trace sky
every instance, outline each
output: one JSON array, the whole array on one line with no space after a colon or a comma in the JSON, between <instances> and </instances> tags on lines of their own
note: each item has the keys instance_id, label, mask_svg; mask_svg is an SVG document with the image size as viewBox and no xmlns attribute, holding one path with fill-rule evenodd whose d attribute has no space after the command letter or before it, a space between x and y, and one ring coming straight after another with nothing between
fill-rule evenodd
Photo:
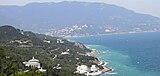
<instances>
[{"instance_id":1,"label":"sky","mask_svg":"<svg viewBox=\"0 0 160 76\"><path fill-rule=\"evenodd\" d=\"M139 13L148 14L159 17L160 19L160 0L0 0L0 5L24 5L28 3L35 2L54 2L69 1L75 1L90 2L100 2L109 4L113 4L116 5L121 6L134 11Z\"/></svg>"}]
</instances>

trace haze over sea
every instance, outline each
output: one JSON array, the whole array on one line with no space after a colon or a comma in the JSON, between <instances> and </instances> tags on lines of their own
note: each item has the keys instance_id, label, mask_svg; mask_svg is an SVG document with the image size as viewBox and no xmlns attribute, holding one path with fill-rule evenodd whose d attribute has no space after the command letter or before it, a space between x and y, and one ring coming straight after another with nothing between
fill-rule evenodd
<instances>
[{"instance_id":1,"label":"haze over sea","mask_svg":"<svg viewBox=\"0 0 160 76\"><path fill-rule=\"evenodd\" d=\"M89 36L85 37L73 38L71 40L83 43L89 45L90 49L91 48L97 49L100 53L101 54L96 56L100 59L108 62L108 66L114 69L114 71L112 71L116 74L105 74L101 76L159 76L160 74L160 32L151 32L149 33L141 33L123 34L119 34L105 35Z\"/></svg>"}]
</instances>

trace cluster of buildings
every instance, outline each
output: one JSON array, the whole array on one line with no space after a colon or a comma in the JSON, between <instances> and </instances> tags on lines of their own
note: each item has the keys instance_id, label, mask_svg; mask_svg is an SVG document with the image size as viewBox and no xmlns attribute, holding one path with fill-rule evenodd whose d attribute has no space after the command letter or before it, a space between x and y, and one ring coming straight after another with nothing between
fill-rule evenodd
<instances>
[{"instance_id":1,"label":"cluster of buildings","mask_svg":"<svg viewBox=\"0 0 160 76\"><path fill-rule=\"evenodd\" d=\"M29 47L33 46L32 41L28 39L19 39L21 40L16 40L9 42L12 43L16 43L20 44L20 47Z\"/></svg>"},{"instance_id":2,"label":"cluster of buildings","mask_svg":"<svg viewBox=\"0 0 160 76\"><path fill-rule=\"evenodd\" d=\"M102 71L97 67L95 66L97 65L91 65L93 66L89 67L86 65L80 65L79 67L78 65L76 69L78 70L74 73L84 74L88 76L92 75L95 76L102 74Z\"/></svg>"}]
</instances>

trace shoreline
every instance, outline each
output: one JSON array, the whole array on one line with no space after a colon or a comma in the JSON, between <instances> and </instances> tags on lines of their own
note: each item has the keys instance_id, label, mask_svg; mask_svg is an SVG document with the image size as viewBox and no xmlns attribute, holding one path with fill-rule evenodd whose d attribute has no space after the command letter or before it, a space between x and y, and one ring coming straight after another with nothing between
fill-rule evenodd
<instances>
[{"instance_id":1,"label":"shoreline","mask_svg":"<svg viewBox=\"0 0 160 76\"><path fill-rule=\"evenodd\" d=\"M139 66L136 66L132 64L132 60L130 56L130 55L124 53L120 51L118 50L120 49L116 49L113 47L109 47L106 45L105 45L98 43L87 42L87 40L90 40L90 37L86 37L82 38L82 39L81 41L81 37L77 39L78 42L78 40L83 42L88 49L93 49L91 48L98 49L96 50L102 54L94 55L99 58L97 59L103 60L108 62L110 63L106 66L108 66L114 69L111 73L105 73L101 75L104 76L109 76L106 74L118 74L114 76L124 75L131 76L135 76L136 74L139 75L144 76L150 74L152 75L154 73L149 72L145 70L140 70L139 71ZM145 36L149 37L147 36L149 35L150 37L150 33L152 37L152 33L155 37L155 35L159 35L160 33L160 32L146 32L148 33L144 32L146 33L142 32L144 33L140 32L142 33L126 34L123 35L127 36L134 35L134 37L140 36L141 37L140 35ZM73 38L74 41L76 41L76 37L75 39ZM116 36L114 35L112 36L111 34L111 37ZM97 45L93 45L95 44L93 43L98 44ZM154 38L157 39L157 38L158 37ZM157 74L156 71L155 74ZM71 37L70 39L72 40ZM97 37L99 37L98 35ZM118 45L120 45L119 43ZM107 38L107 35L106 36ZM92 36L91 37L92 39ZM94 39L93 40L94 42ZM141 66L140 68L141 69Z\"/></svg>"},{"instance_id":2,"label":"shoreline","mask_svg":"<svg viewBox=\"0 0 160 76\"><path fill-rule=\"evenodd\" d=\"M145 31L141 32L127 32L115 33L102 34L93 35L89 35L83 36L84 35L80 36L64 36L63 38L67 39L67 40L71 38L75 38L86 37L95 36L99 36L103 35L101 36L106 35L120 35L127 34L131 34L144 33L149 33L160 32L160 31Z\"/></svg>"},{"instance_id":3,"label":"shoreline","mask_svg":"<svg viewBox=\"0 0 160 76\"><path fill-rule=\"evenodd\" d=\"M105 61L98 58L97 55L102 53L104 52L100 52L96 50L98 49L94 49L88 46L95 46L93 45L84 45L89 49L93 51L87 53L88 56L92 56L97 58L98 60L97 66L98 65L102 67L104 68L100 70L103 72L99 75L106 74L111 74L109 73L113 72L114 69L111 68L107 66L108 62Z\"/></svg>"}]
</instances>

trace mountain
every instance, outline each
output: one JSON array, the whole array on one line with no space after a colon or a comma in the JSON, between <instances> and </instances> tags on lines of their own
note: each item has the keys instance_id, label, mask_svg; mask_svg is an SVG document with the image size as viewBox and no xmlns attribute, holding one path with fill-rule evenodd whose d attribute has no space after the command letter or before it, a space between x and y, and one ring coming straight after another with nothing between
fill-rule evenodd
<instances>
[{"instance_id":1,"label":"mountain","mask_svg":"<svg viewBox=\"0 0 160 76\"><path fill-rule=\"evenodd\" d=\"M0 6L0 16L3 16L7 18L12 19L11 21L6 22L6 24L13 24L12 21L13 20L16 22L14 23L20 26L15 26L21 28L28 30L32 30L36 32L47 33L45 34L60 36L74 36L89 35L93 35L111 33L135 32L154 31L159 31L160 29L160 18L156 17L150 15L137 13L131 10L129 10L125 8L114 5L102 3L98 3L78 2L71 2L63 1L65 2L53 3L31 3L24 6ZM4 24L4 21L0 21L0 24Z\"/></svg>"}]
</instances>

